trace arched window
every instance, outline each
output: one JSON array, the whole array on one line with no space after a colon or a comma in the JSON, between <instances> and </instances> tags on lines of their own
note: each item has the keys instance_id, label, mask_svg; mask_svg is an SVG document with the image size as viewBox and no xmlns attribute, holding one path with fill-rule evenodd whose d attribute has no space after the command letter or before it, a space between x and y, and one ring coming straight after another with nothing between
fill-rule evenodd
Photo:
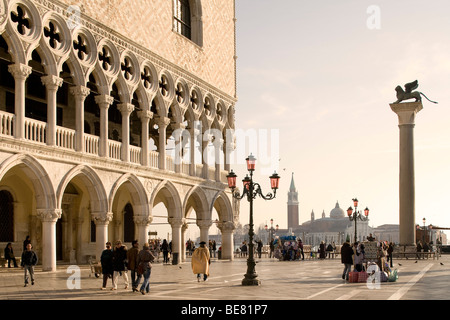
<instances>
[{"instance_id":1,"label":"arched window","mask_svg":"<svg viewBox=\"0 0 450 320\"><path fill-rule=\"evenodd\" d=\"M131 242L134 240L135 234L135 226L133 216L133 209L132 205L129 203L125 206L124 211L123 217L124 237L124 242Z\"/></svg>"},{"instance_id":2,"label":"arched window","mask_svg":"<svg viewBox=\"0 0 450 320\"><path fill-rule=\"evenodd\" d=\"M191 12L189 2L189 0L175 0L174 7L174 30L191 40Z\"/></svg>"},{"instance_id":3,"label":"arched window","mask_svg":"<svg viewBox=\"0 0 450 320\"><path fill-rule=\"evenodd\" d=\"M199 46L203 46L202 19L202 11L201 0L174 0L174 28L173 26L174 31L184 36L192 41Z\"/></svg>"},{"instance_id":4,"label":"arched window","mask_svg":"<svg viewBox=\"0 0 450 320\"><path fill-rule=\"evenodd\" d=\"M5 190L1 190L0 193L0 242L14 242L14 209L13 198L10 192Z\"/></svg>"}]
</instances>

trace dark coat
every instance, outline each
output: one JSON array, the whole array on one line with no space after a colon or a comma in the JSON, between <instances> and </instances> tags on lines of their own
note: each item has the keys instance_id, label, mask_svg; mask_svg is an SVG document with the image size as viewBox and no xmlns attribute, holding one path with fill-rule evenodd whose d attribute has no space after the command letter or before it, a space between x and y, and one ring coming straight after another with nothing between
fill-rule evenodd
<instances>
[{"instance_id":1,"label":"dark coat","mask_svg":"<svg viewBox=\"0 0 450 320\"><path fill-rule=\"evenodd\" d=\"M113 252L113 270L116 271L125 271L125 269L127 262L127 250L125 246L121 246L120 248L115 248Z\"/></svg>"},{"instance_id":2,"label":"dark coat","mask_svg":"<svg viewBox=\"0 0 450 320\"><path fill-rule=\"evenodd\" d=\"M129 270L136 270L138 265L137 261L139 252L139 249L135 247L132 247L131 249L127 251L128 269Z\"/></svg>"},{"instance_id":3,"label":"dark coat","mask_svg":"<svg viewBox=\"0 0 450 320\"><path fill-rule=\"evenodd\" d=\"M341 249L341 262L344 264L353 264L353 260L352 257L354 253L352 248L348 242L344 243Z\"/></svg>"},{"instance_id":4,"label":"dark coat","mask_svg":"<svg viewBox=\"0 0 450 320\"><path fill-rule=\"evenodd\" d=\"M102 253L100 261L101 261L102 271L103 274L113 274L113 251L109 249L107 249L102 252Z\"/></svg>"},{"instance_id":5,"label":"dark coat","mask_svg":"<svg viewBox=\"0 0 450 320\"><path fill-rule=\"evenodd\" d=\"M37 263L38 259L36 254L33 250L29 251L27 250L22 253L21 262L21 266L30 265L35 266Z\"/></svg>"}]
</instances>

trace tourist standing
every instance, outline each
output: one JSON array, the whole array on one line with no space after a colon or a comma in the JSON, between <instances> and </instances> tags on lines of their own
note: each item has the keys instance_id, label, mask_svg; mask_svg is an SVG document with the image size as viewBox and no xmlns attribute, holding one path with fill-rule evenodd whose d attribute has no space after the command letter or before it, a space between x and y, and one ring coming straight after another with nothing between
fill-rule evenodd
<instances>
[{"instance_id":1,"label":"tourist standing","mask_svg":"<svg viewBox=\"0 0 450 320\"><path fill-rule=\"evenodd\" d=\"M168 244L166 239L164 239L162 244L161 247L163 254L163 263L168 263L169 261L168 255L169 253L169 244Z\"/></svg>"},{"instance_id":2,"label":"tourist standing","mask_svg":"<svg viewBox=\"0 0 450 320\"><path fill-rule=\"evenodd\" d=\"M262 254L262 252L263 244L261 240L260 239L257 243L257 247L258 257L261 258Z\"/></svg>"},{"instance_id":3,"label":"tourist standing","mask_svg":"<svg viewBox=\"0 0 450 320\"><path fill-rule=\"evenodd\" d=\"M4 257L8 262L8 268L11 268L11 261L13 261L14 268L16 268L18 267L17 264L13 251L12 244L10 243L8 243L4 250Z\"/></svg>"},{"instance_id":4,"label":"tourist standing","mask_svg":"<svg viewBox=\"0 0 450 320\"><path fill-rule=\"evenodd\" d=\"M301 257L302 255L302 260L304 260L304 256L303 245L302 241L300 238L298 245L300 251Z\"/></svg>"},{"instance_id":5,"label":"tourist standing","mask_svg":"<svg viewBox=\"0 0 450 320\"><path fill-rule=\"evenodd\" d=\"M137 263L139 251L139 245L137 240L133 240L132 243L132 247L131 249L127 251L128 270L130 270L131 279L132 285L132 290L133 292L138 291L137 287L139 283L140 277L137 277L137 269L138 263ZM138 281L135 280L138 279Z\"/></svg>"},{"instance_id":6,"label":"tourist standing","mask_svg":"<svg viewBox=\"0 0 450 320\"><path fill-rule=\"evenodd\" d=\"M23 243L23 251L26 251L27 249L27 245L32 242L31 241L29 234L27 237L26 235L26 238Z\"/></svg>"},{"instance_id":7,"label":"tourist standing","mask_svg":"<svg viewBox=\"0 0 450 320\"><path fill-rule=\"evenodd\" d=\"M152 265L150 264L154 261L154 257L150 250L148 242L143 245L143 249L139 252L137 259L138 271L139 274L138 283L142 274L144 277L144 279L140 289L140 291L144 296L146 292L148 294L150 289L149 284L149 280L150 278Z\"/></svg>"},{"instance_id":8,"label":"tourist standing","mask_svg":"<svg viewBox=\"0 0 450 320\"><path fill-rule=\"evenodd\" d=\"M102 269L103 279L102 290L106 290L107 279L110 278L112 279L114 270L113 269L113 254L111 242L108 241L106 244L106 249L102 251L100 261Z\"/></svg>"},{"instance_id":9,"label":"tourist standing","mask_svg":"<svg viewBox=\"0 0 450 320\"><path fill-rule=\"evenodd\" d=\"M113 282L113 288L110 290L117 290L117 285L118 277L121 276L123 277L125 285L125 289L129 288L128 287L128 277L126 268L127 250L126 246L123 246L121 241L119 239L116 243L116 244L115 248L113 252L113 271L114 269L112 284Z\"/></svg>"},{"instance_id":10,"label":"tourist standing","mask_svg":"<svg viewBox=\"0 0 450 320\"><path fill-rule=\"evenodd\" d=\"M200 247L197 248L194 252L192 256L191 264L192 268L194 274L198 274L197 275L198 282L200 282L201 274L203 274L204 281L207 281L209 274L210 256L208 248L204 245L207 243L203 241L201 242L200 243Z\"/></svg>"},{"instance_id":11,"label":"tourist standing","mask_svg":"<svg viewBox=\"0 0 450 320\"><path fill-rule=\"evenodd\" d=\"M387 248L388 257L391 269L393 266L393 256L394 246L393 242L390 242L389 245L388 250Z\"/></svg>"},{"instance_id":12,"label":"tourist standing","mask_svg":"<svg viewBox=\"0 0 450 320\"><path fill-rule=\"evenodd\" d=\"M27 243L26 250L22 253L21 264L21 265L24 269L24 282L25 282L24 286L25 288L28 284L28 273L31 279L31 283L33 286L35 281L34 276L34 267L36 266L38 259L36 254L33 250L32 252L32 247L31 243Z\"/></svg>"},{"instance_id":13,"label":"tourist standing","mask_svg":"<svg viewBox=\"0 0 450 320\"><path fill-rule=\"evenodd\" d=\"M342 277L342 279L348 280L349 278L349 273L353 264L353 255L354 253L352 247L351 247L349 242L345 242L342 246L341 251L341 261L344 265L344 269Z\"/></svg>"},{"instance_id":14,"label":"tourist standing","mask_svg":"<svg viewBox=\"0 0 450 320\"><path fill-rule=\"evenodd\" d=\"M325 245L324 241L321 241L320 245L319 246L319 258L321 259L325 259Z\"/></svg>"}]
</instances>

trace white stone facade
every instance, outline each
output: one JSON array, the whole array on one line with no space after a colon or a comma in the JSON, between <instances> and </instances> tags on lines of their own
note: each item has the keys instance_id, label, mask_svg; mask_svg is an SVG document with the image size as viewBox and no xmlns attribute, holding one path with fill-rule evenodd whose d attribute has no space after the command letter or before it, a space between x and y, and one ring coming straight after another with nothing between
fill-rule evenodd
<instances>
[{"instance_id":1,"label":"white stone facade","mask_svg":"<svg viewBox=\"0 0 450 320\"><path fill-rule=\"evenodd\" d=\"M17 256L21 251L21 243L29 234L45 270L55 270L58 259L75 263L85 263L88 255L99 256L106 242L131 237L142 244L148 240L147 232L153 220L152 209L161 202L166 207L172 230L173 252L178 254L178 263L185 258L184 236L188 219L194 219L200 229L201 239L207 241L213 208L218 212L218 226L222 233L222 258L233 258L233 233L239 212L225 183L229 165L226 160L234 145L233 136L224 134L234 129L235 81L234 0L216 2L191 0L193 37L187 39L172 29L174 1L94 1L0 0L1 65L0 96L0 192L9 195L12 215L1 243L12 242ZM169 152L168 139L173 141L176 152ZM132 209L131 223L126 208L128 204ZM81 11L77 12L68 4L80 6ZM214 164L207 158L213 153ZM150 149L150 142L155 145L156 150Z\"/></svg>"}]
</instances>

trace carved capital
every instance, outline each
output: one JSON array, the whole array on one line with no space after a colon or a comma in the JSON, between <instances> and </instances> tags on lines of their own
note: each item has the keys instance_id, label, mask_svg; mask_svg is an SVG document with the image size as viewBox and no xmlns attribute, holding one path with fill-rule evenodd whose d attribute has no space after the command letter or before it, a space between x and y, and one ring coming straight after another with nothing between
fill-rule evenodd
<instances>
[{"instance_id":1,"label":"carved capital","mask_svg":"<svg viewBox=\"0 0 450 320\"><path fill-rule=\"evenodd\" d=\"M124 103L122 104L118 104L117 106L119 111L121 112L122 116L126 117L128 116L134 111L135 107L133 104L128 103Z\"/></svg>"},{"instance_id":2,"label":"carved capital","mask_svg":"<svg viewBox=\"0 0 450 320\"><path fill-rule=\"evenodd\" d=\"M233 232L235 230L235 226L233 222L227 221L229 222L219 222L217 226L222 233Z\"/></svg>"},{"instance_id":3,"label":"carved capital","mask_svg":"<svg viewBox=\"0 0 450 320\"><path fill-rule=\"evenodd\" d=\"M82 86L72 86L74 87L70 87L69 92L76 98L80 98L84 100L89 94L90 93L90 89L86 87Z\"/></svg>"},{"instance_id":4,"label":"carved capital","mask_svg":"<svg viewBox=\"0 0 450 320\"><path fill-rule=\"evenodd\" d=\"M199 228L204 229L202 228L207 228L211 227L212 223L213 223L212 220L197 220L196 223Z\"/></svg>"},{"instance_id":5,"label":"carved capital","mask_svg":"<svg viewBox=\"0 0 450 320\"><path fill-rule=\"evenodd\" d=\"M146 110L141 110L143 111L138 111L138 117L143 121L147 121L153 118L153 112Z\"/></svg>"},{"instance_id":6,"label":"carved capital","mask_svg":"<svg viewBox=\"0 0 450 320\"><path fill-rule=\"evenodd\" d=\"M63 81L63 79L53 75L48 75L41 77L42 84L43 83L46 87L47 89L52 90L57 90L62 85Z\"/></svg>"},{"instance_id":7,"label":"carved capital","mask_svg":"<svg viewBox=\"0 0 450 320\"><path fill-rule=\"evenodd\" d=\"M169 219L169 224L173 227L183 227L181 226L185 223L185 219L177 218L169 218L168 221Z\"/></svg>"},{"instance_id":8,"label":"carved capital","mask_svg":"<svg viewBox=\"0 0 450 320\"><path fill-rule=\"evenodd\" d=\"M92 222L93 220L96 225L108 225L110 221L111 222L113 217L113 213L109 212L106 213L102 212L93 212L92 215Z\"/></svg>"},{"instance_id":9,"label":"carved capital","mask_svg":"<svg viewBox=\"0 0 450 320\"><path fill-rule=\"evenodd\" d=\"M135 223L139 226L147 226L153 221L153 217L149 216L135 215L134 218L133 217Z\"/></svg>"},{"instance_id":10,"label":"carved capital","mask_svg":"<svg viewBox=\"0 0 450 320\"><path fill-rule=\"evenodd\" d=\"M95 102L100 106L98 107L108 109L111 104L113 103L114 99L112 96L106 95L99 95L95 96Z\"/></svg>"},{"instance_id":11,"label":"carved capital","mask_svg":"<svg viewBox=\"0 0 450 320\"><path fill-rule=\"evenodd\" d=\"M166 129L166 128L170 123L170 118L164 117L160 117L158 118L157 118L155 122L156 122L156 123L160 129Z\"/></svg>"},{"instance_id":12,"label":"carved capital","mask_svg":"<svg viewBox=\"0 0 450 320\"><path fill-rule=\"evenodd\" d=\"M62 215L62 210L60 209L38 209L37 212L37 217L43 222L56 222Z\"/></svg>"},{"instance_id":13,"label":"carved capital","mask_svg":"<svg viewBox=\"0 0 450 320\"><path fill-rule=\"evenodd\" d=\"M26 80L31 73L32 72L32 68L24 64L22 64L18 63L20 64L9 65L8 67L8 71L12 74L15 79Z\"/></svg>"}]
</instances>

